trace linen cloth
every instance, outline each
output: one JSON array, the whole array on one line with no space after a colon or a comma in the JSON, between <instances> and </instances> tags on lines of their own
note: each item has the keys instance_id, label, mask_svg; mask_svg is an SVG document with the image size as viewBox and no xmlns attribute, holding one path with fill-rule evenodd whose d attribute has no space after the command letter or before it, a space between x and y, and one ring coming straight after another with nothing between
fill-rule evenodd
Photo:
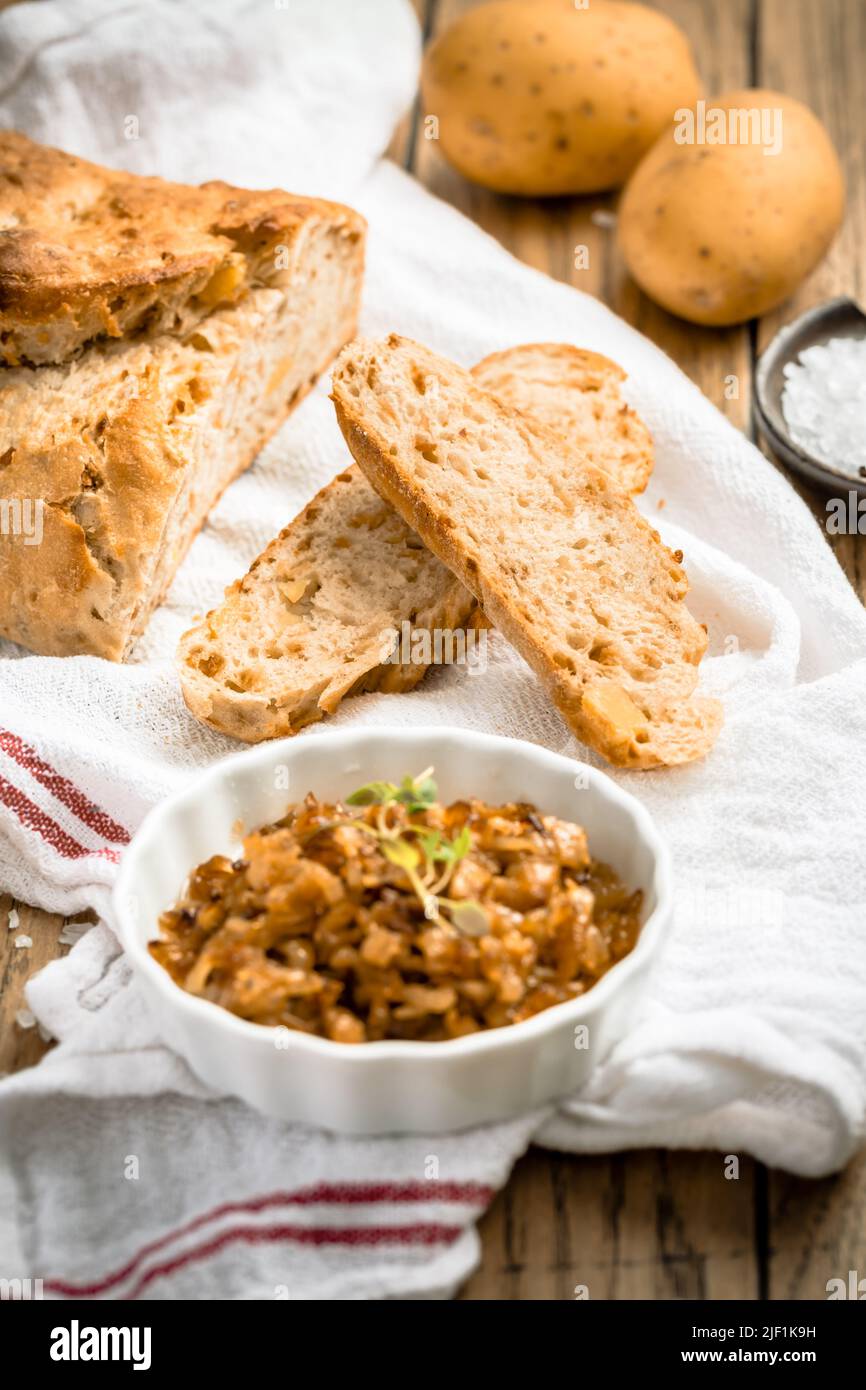
<instances>
[{"instance_id":1,"label":"linen cloth","mask_svg":"<svg viewBox=\"0 0 866 1390\"><path fill-rule=\"evenodd\" d=\"M110 889L123 847L151 805L237 745L197 724L185 710L171 663L175 640L348 457L322 382L215 509L128 665L33 656L4 644L0 676L0 885L22 899L63 914L94 906L102 922L28 984L29 1007L60 1045L37 1067L0 1082L0 1272L42 1278L47 1297L346 1298L451 1296L477 1260L476 1219L529 1141L582 1153L658 1144L745 1152L807 1176L839 1168L863 1141L866 1088L865 778L866 616L810 514L785 478L732 428L664 354L593 299L530 270L379 155L414 91L420 36L404 0L292 0L288 5L44 0L0 15L0 123L106 163L193 181L210 177L344 198L363 211L371 226L362 331L405 333L468 365L495 349L525 341L562 340L610 354L629 372L628 395L654 433L657 470L641 505L670 546L684 550L694 614L710 629L702 685L725 701L726 728L706 761L668 772L611 774L645 803L672 849L677 887L676 921L627 1038L600 1064L586 1088L558 1108L457 1136L351 1140L274 1122L207 1091L160 1041L111 930ZM330 724L456 724L523 737L595 763L552 710L531 672L501 637L491 634L485 672L437 668L413 694L348 699Z\"/></svg>"}]
</instances>

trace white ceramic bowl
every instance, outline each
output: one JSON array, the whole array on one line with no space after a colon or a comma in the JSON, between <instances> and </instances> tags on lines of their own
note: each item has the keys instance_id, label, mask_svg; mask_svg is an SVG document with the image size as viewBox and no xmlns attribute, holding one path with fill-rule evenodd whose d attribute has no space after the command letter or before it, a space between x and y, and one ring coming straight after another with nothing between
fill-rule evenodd
<instances>
[{"instance_id":1,"label":"white ceramic bowl","mask_svg":"<svg viewBox=\"0 0 866 1390\"><path fill-rule=\"evenodd\" d=\"M626 1031L652 957L669 925L671 892L668 854L644 808L603 773L532 744L460 729L425 727L405 729L371 728L319 733L268 743L222 761L151 811L124 855L113 901L121 937L165 1040L216 1090L235 1094L265 1113L346 1133L443 1132L510 1117L579 1088L597 1062ZM176 901L191 869L214 853L238 854L241 834L275 819L310 790L323 799L338 799L372 779L396 780L432 765L443 801L474 795L493 803L532 800L542 812L578 821L586 828L593 856L610 862L628 885L644 889L644 921L636 948L582 998L553 1007L522 1023L445 1042L384 1041L350 1046L293 1031L256 1025L183 991L148 953L147 943L158 935L158 915Z\"/></svg>"}]
</instances>

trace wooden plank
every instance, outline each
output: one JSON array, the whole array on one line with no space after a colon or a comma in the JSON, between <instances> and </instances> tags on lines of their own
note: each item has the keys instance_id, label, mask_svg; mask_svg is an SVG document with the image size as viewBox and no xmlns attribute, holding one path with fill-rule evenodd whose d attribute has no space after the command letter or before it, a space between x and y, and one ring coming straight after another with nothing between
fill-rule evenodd
<instances>
[{"instance_id":1,"label":"wooden plank","mask_svg":"<svg viewBox=\"0 0 866 1390\"><path fill-rule=\"evenodd\" d=\"M782 1172L771 1172L769 1183L769 1218L770 1240L768 1267L768 1293L770 1298L805 1300L828 1298L828 1280L842 1278L847 1284L853 1271L856 1283L866 1279L866 1155L865 1151L840 1175L815 1182L799 1179ZM866 1296L865 1282L860 1296Z\"/></svg>"},{"instance_id":2,"label":"wooden plank","mask_svg":"<svg viewBox=\"0 0 866 1390\"><path fill-rule=\"evenodd\" d=\"M59 943L58 938L67 919L61 916L53 916L15 901L8 895L0 895L0 1076L37 1063L49 1046L35 1027L22 1028L17 1021L18 1012L25 1009L24 987L28 979L50 961L64 953L67 948ZM30 937L31 946L17 946L17 941ZM17 913L17 925L10 931L9 922L16 920L12 912Z\"/></svg>"},{"instance_id":3,"label":"wooden plank","mask_svg":"<svg viewBox=\"0 0 866 1390\"><path fill-rule=\"evenodd\" d=\"M847 188L846 216L841 233L826 259L789 301L761 321L757 336L759 351L764 348L778 328L817 303L844 293L866 304L866 162L863 158L863 131L866 124L866 87L863 82L863 57L866 52L866 7L861 0L824 0L817 6L810 0L762 0L756 37L757 77L761 86L781 91L806 103L826 125L842 162ZM829 536L828 541L862 601L866 602L866 536ZM827 493L789 476L824 527Z\"/></svg>"},{"instance_id":4,"label":"wooden plank","mask_svg":"<svg viewBox=\"0 0 866 1390\"><path fill-rule=\"evenodd\" d=\"M754 1248L754 1162L743 1158L738 1180L726 1180L722 1154L652 1151L604 1157L579 1158L532 1150L518 1163L505 1190L498 1197L480 1225L483 1264L464 1288L462 1298L491 1300L634 1299L715 1299L758 1298L760 1283Z\"/></svg>"}]
</instances>

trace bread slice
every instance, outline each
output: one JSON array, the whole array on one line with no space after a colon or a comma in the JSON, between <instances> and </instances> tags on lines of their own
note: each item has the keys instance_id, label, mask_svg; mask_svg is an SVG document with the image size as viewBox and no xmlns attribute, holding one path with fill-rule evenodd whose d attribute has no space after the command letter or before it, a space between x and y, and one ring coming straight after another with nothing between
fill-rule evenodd
<instances>
[{"instance_id":1,"label":"bread slice","mask_svg":"<svg viewBox=\"0 0 866 1390\"><path fill-rule=\"evenodd\" d=\"M557 436L482 390L471 374L418 344L394 335L383 341L355 340L338 359L332 378L337 418L354 457L377 490L476 596L490 620L509 638L540 677L574 733L615 765L644 768L689 761L708 752L721 726L719 702L693 694L707 635L684 606L687 583L680 556L670 553L622 490L596 464L566 460Z\"/></svg>"},{"instance_id":2,"label":"bread slice","mask_svg":"<svg viewBox=\"0 0 866 1390\"><path fill-rule=\"evenodd\" d=\"M253 563L249 573L228 588L224 602L182 638L177 656L183 696L194 715L219 731L250 742L291 734L335 709L345 695L366 690L400 691L412 688L425 673L426 665L400 659L404 621L416 629L462 629L477 607L471 594L423 545L392 508L382 502L359 469L352 465L325 487Z\"/></svg>"},{"instance_id":3,"label":"bread slice","mask_svg":"<svg viewBox=\"0 0 866 1390\"><path fill-rule=\"evenodd\" d=\"M488 356L473 368L473 375L484 388L543 424L553 428L561 439L583 450L593 462L610 474L629 493L639 493L647 486L654 464L653 441L647 426L623 398L620 388L627 375L620 366L603 355L566 344L546 343L517 346Z\"/></svg>"},{"instance_id":4,"label":"bread slice","mask_svg":"<svg viewBox=\"0 0 866 1390\"><path fill-rule=\"evenodd\" d=\"M54 655L89 653L115 660L123 658L167 588L194 535L228 483L247 466L355 330L363 266L363 221L341 208L328 217L319 203L312 205L304 233L293 245L289 286L251 289L236 305L212 311L188 335L144 334L130 341L99 341L67 365L7 368L0 373L0 490L5 499L26 499L41 510L41 544L31 544L23 533L0 538L0 634L37 652Z\"/></svg>"},{"instance_id":5,"label":"bread slice","mask_svg":"<svg viewBox=\"0 0 866 1390\"><path fill-rule=\"evenodd\" d=\"M216 181L193 187L111 170L34 142L16 131L0 131L0 362L7 365L63 363L95 340L167 333L184 336L215 308L237 303L255 287L290 288L299 264L311 260L304 243L318 238L320 226L342 222L350 236L360 237L360 219L347 208L278 191L249 191Z\"/></svg>"},{"instance_id":6,"label":"bread slice","mask_svg":"<svg viewBox=\"0 0 866 1390\"><path fill-rule=\"evenodd\" d=\"M196 717L222 732L250 742L289 734L333 711L347 694L375 690L410 690L425 674L424 644L415 642L416 632L454 631L483 623L476 601L445 565L427 550L398 514L385 504L354 464L327 485L254 562L248 574L228 589L223 603L184 636L178 649L178 666L185 702ZM622 371L607 359L559 344L512 348L486 358L472 370L478 379L566 432L614 472L623 458L623 421L651 467L652 447L648 432L617 395ZM449 651L465 658L469 637ZM636 452L627 454L632 477Z\"/></svg>"}]
</instances>

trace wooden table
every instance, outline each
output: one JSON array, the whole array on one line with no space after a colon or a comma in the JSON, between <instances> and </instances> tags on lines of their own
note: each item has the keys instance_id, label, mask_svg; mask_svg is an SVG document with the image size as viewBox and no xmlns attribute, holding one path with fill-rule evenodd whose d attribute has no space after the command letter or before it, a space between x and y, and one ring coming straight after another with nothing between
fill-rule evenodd
<instances>
[{"instance_id":1,"label":"wooden table","mask_svg":"<svg viewBox=\"0 0 866 1390\"><path fill-rule=\"evenodd\" d=\"M866 1156L835 1179L806 1183L741 1156L739 1180L725 1178L723 1155L654 1151L587 1159L530 1151L481 1223L483 1259L462 1296L475 1299L568 1299L583 1284L594 1299L826 1298L826 1279L855 1270L866 1277ZM751 383L756 356L780 324L821 299L843 292L863 299L866 261L866 168L861 153L866 117L866 2L858 0L656 0L656 6L680 23L692 40L708 95L744 86L767 86L804 100L826 123L844 164L848 185L848 210L844 229L826 260L792 302L758 322L726 331L698 329L673 319L644 298L623 272L610 231L591 220L593 210L615 208L614 197L525 201L500 197L468 184L441 161L434 142L425 141L417 108L396 136L392 154L433 191L469 215L519 257L555 277L596 295L663 347L738 427L751 433ZM63 951L57 940L63 921L19 904L20 930L33 938L32 949L15 950L12 933L0 930L0 1073L33 1064L46 1048L34 1030L22 1031L14 1022L27 976ZM866 600L866 545L861 537L837 537L831 545L862 599ZM413 0L429 36L469 6L466 0ZM794 482L820 519L825 498ZM589 247L589 267L574 270L574 247ZM724 383L733 375L739 382L738 398L729 400ZM12 900L0 897L0 925Z\"/></svg>"}]
</instances>

